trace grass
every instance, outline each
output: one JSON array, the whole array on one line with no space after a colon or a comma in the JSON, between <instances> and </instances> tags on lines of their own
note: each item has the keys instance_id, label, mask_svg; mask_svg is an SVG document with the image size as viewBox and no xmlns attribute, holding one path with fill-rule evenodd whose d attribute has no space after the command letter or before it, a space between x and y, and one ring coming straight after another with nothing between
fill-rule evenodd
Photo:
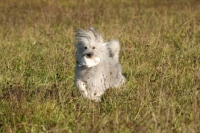
<instances>
[{"instance_id":1,"label":"grass","mask_svg":"<svg viewBox=\"0 0 200 133\"><path fill-rule=\"evenodd\" d=\"M23 0L19 1L15 0L0 0L0 61L1 65L0 70L0 132L4 133L13 132L91 132L121 132L125 133L134 132L143 132L172 133L172 132L191 133L200 132L200 19L200 2L196 0L187 1L187 0L174 1L164 0L141 1L117 0L94 1L90 0L81 1L75 0L71 1L41 0ZM91 25L98 29L104 36L105 40L116 38L120 40L121 46L120 61L123 67L123 72L127 79L125 88L109 90L102 98L102 102L96 103L83 99L75 88L73 80L75 63L74 55L75 49L73 45L74 39L74 31L78 28L87 28Z\"/></svg>"}]
</instances>

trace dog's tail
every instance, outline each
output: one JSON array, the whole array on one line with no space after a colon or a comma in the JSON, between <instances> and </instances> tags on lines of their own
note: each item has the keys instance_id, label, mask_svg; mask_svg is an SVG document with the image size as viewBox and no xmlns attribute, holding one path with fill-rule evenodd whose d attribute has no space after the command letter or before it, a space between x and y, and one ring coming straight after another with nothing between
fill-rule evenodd
<instances>
[{"instance_id":1,"label":"dog's tail","mask_svg":"<svg viewBox=\"0 0 200 133\"><path fill-rule=\"evenodd\" d=\"M119 56L120 46L119 41L115 40L110 40L112 41L108 42L107 46L109 50L110 57L111 57L118 62L119 60Z\"/></svg>"}]
</instances>

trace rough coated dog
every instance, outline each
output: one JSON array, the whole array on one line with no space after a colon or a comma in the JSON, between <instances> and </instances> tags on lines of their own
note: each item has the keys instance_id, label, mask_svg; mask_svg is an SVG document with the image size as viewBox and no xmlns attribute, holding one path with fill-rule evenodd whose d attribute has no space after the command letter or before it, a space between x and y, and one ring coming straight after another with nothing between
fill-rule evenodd
<instances>
[{"instance_id":1,"label":"rough coated dog","mask_svg":"<svg viewBox=\"0 0 200 133\"><path fill-rule=\"evenodd\" d=\"M120 45L118 41L116 40L112 40L109 42L104 42L104 41L101 35L97 33L97 31L92 27L90 27L89 30L78 29L75 36L76 40L75 45L77 51L76 52L75 57L76 55L77 64L75 70L75 84L77 89L81 92L82 96L91 100L93 100L97 102L101 101L101 96L107 89L119 87L125 83L125 79L122 73L121 65L119 63L119 57Z\"/></svg>"}]
</instances>

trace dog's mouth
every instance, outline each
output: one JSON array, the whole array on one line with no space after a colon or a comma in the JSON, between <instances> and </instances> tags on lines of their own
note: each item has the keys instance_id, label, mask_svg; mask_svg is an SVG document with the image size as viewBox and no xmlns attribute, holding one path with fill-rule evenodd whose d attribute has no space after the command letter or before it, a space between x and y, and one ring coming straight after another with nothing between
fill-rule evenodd
<instances>
[{"instance_id":1,"label":"dog's mouth","mask_svg":"<svg viewBox=\"0 0 200 133\"><path fill-rule=\"evenodd\" d=\"M82 56L84 57L82 58L80 63L78 64L80 68L81 66L92 67L98 65L100 62L100 58L99 57L95 57L91 55L84 55L86 56Z\"/></svg>"},{"instance_id":2,"label":"dog's mouth","mask_svg":"<svg viewBox=\"0 0 200 133\"><path fill-rule=\"evenodd\" d=\"M94 56L92 52L88 52L90 53L85 53L83 56L87 58L93 58L93 56Z\"/></svg>"}]
</instances>

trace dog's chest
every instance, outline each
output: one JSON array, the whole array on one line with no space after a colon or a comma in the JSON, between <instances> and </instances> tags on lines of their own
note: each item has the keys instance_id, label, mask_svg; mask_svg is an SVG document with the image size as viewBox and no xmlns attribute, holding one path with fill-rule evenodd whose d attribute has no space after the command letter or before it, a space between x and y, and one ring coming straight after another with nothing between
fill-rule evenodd
<instances>
[{"instance_id":1,"label":"dog's chest","mask_svg":"<svg viewBox=\"0 0 200 133\"><path fill-rule=\"evenodd\" d=\"M85 81L89 83L92 83L105 84L105 83L110 81L110 76L109 76L107 71L104 69L98 69L100 68L96 69L95 68L91 69L87 69L83 70L80 72L81 78Z\"/></svg>"}]
</instances>

